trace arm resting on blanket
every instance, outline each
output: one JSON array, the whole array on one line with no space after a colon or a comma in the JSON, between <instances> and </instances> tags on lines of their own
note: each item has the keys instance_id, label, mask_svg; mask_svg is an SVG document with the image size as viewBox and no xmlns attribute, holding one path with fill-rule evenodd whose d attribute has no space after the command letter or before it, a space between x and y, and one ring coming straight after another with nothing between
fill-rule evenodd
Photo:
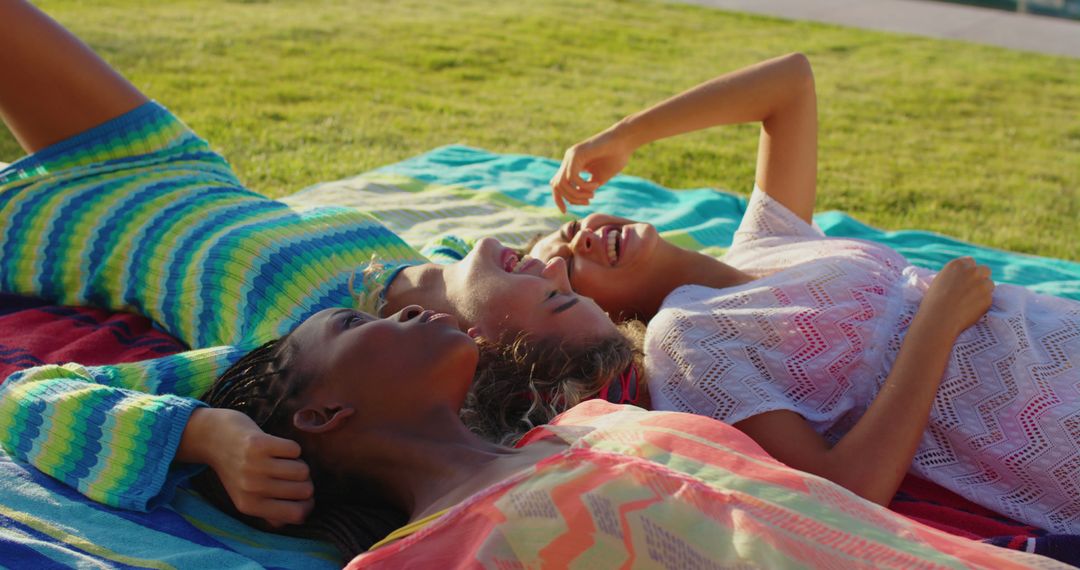
<instances>
[{"instance_id":1,"label":"arm resting on blanket","mask_svg":"<svg viewBox=\"0 0 1080 570\"><path fill-rule=\"evenodd\" d=\"M232 347L214 347L146 361L108 366L85 367L75 364L41 366L17 372L0 386L0 443L9 454L76 489L92 499L111 506L148 511L169 498L175 485L196 471L190 466L171 467L190 415L203 404L194 399L241 353Z\"/></svg>"}]
</instances>

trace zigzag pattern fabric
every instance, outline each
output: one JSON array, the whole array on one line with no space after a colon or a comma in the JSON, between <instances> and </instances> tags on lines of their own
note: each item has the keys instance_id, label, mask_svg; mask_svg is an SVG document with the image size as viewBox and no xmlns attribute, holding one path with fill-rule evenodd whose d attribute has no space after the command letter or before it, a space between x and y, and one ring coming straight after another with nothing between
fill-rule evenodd
<instances>
[{"instance_id":1,"label":"zigzag pattern fabric","mask_svg":"<svg viewBox=\"0 0 1080 570\"><path fill-rule=\"evenodd\" d=\"M387 267L427 261L375 219L352 208L324 207L295 208L244 189L226 161L159 104L149 102L124 115L14 163L0 173L0 292L40 297L62 305L89 305L141 313L195 350L149 361L113 366L46 366L15 373L0 389L0 437L11 454L105 504L138 509L151 508L190 472L168 469L189 414L201 403L194 401L224 369L252 347L283 335L318 310L339 306L373 310L372 302L392 271L383 271L366 283L362 272L374 258ZM33 406L19 406L19 399L35 402ZM357 294L369 304L358 306Z\"/></svg>"},{"instance_id":2,"label":"zigzag pattern fabric","mask_svg":"<svg viewBox=\"0 0 1080 570\"><path fill-rule=\"evenodd\" d=\"M912 266L893 250L867 241L826 237L756 188L726 261L760 278L745 285L722 289L687 285L672 293L647 328L646 366L654 408L697 413L732 424L767 411L788 410L801 414L826 439L835 442L857 423L885 382L913 317L936 272ZM999 284L989 313L958 337L910 471L1000 514L1058 533L1080 534L1080 365L1080 302L1032 293L1020 286Z\"/></svg>"},{"instance_id":3,"label":"zigzag pattern fabric","mask_svg":"<svg viewBox=\"0 0 1080 570\"><path fill-rule=\"evenodd\" d=\"M1048 558L1003 549L937 531L870 502L825 479L789 468L772 458L744 434L730 426L690 414L649 412L591 399L528 433L520 446L546 440L561 440L570 447L470 497L414 534L355 557L345 569L450 568L876 568L1060 568L1065 566Z\"/></svg>"}]
</instances>

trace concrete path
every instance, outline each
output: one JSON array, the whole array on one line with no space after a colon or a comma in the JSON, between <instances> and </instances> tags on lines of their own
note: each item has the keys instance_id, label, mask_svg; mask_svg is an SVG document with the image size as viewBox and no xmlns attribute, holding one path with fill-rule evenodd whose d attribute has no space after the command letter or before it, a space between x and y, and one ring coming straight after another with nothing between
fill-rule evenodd
<instances>
[{"instance_id":1,"label":"concrete path","mask_svg":"<svg viewBox=\"0 0 1080 570\"><path fill-rule=\"evenodd\" d=\"M906 33L939 38L964 40L1016 49L1080 58L1080 21L1022 14L927 0L679 0L688 3L735 11L763 14L789 19L808 20L877 30Z\"/></svg>"}]
</instances>

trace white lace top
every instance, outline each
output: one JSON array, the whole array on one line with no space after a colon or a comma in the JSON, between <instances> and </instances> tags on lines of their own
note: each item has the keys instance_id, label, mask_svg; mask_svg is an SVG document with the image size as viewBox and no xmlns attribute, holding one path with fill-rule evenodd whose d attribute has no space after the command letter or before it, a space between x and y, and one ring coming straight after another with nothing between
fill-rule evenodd
<instances>
[{"instance_id":1,"label":"white lace top","mask_svg":"<svg viewBox=\"0 0 1080 570\"><path fill-rule=\"evenodd\" d=\"M896 251L868 241L827 237L756 188L733 244L724 261L758 278L744 285L722 289L690 285L673 290L649 325L646 337L646 368L654 408L696 413L733 423L767 411L784 409L799 413L825 438L835 443L861 417L885 380L920 301L935 272L912 266ZM959 336L938 392L927 427L910 470L998 513L1056 532L1080 533L1080 368L1080 309L1080 303L1033 293L1021 287L999 284L989 314Z\"/></svg>"}]
</instances>

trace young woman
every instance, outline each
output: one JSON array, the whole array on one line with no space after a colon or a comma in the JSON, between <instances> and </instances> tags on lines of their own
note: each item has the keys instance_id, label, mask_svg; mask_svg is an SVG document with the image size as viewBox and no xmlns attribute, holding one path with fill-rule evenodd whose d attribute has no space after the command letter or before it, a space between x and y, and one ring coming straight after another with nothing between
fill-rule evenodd
<instances>
[{"instance_id":1,"label":"young woman","mask_svg":"<svg viewBox=\"0 0 1080 570\"><path fill-rule=\"evenodd\" d=\"M816 103L812 71L805 57L793 54L727 74L629 117L568 149L552 185L557 202L584 203L627 163L634 150L651 141L717 125L755 121L762 123L755 189L729 252L719 260L666 243L649 224L595 214L542 239L531 251L539 260L565 259L573 287L612 313L649 320L646 344L648 391L654 409L694 412L733 424L784 463L828 478L875 502L887 504L908 470L1000 513L1053 532L1080 533L1080 390L1074 355L1080 354L1080 304L1037 294L1017 286L993 286L987 270L968 259L954 260L937 273L913 266L888 247L858 240L825 237L811 223L816 191ZM946 290L964 293L946 303L938 293Z\"/></svg>"},{"instance_id":2,"label":"young woman","mask_svg":"<svg viewBox=\"0 0 1080 570\"><path fill-rule=\"evenodd\" d=\"M531 430L517 447L505 447L480 439L460 422L459 411L476 373L478 349L451 316L408 306L391 318L379 319L350 310L325 310L304 322L293 333L248 355L217 381L205 397L209 404L246 413L269 433L299 442L312 471L318 508L307 527L288 531L332 538L349 555L367 551L353 560L349 568L580 567L786 567L903 568L959 565L989 568L1055 566L1051 560L1001 549L930 529L860 498L827 481L779 464L736 429L709 418L679 413L649 412L596 400L576 406L553 423ZM953 301L957 291L949 286L942 300Z\"/></svg>"},{"instance_id":3,"label":"young woman","mask_svg":"<svg viewBox=\"0 0 1080 570\"><path fill-rule=\"evenodd\" d=\"M569 374L584 384L626 368L635 352L595 303L571 291L562 262L518 264L515 254L494 240L482 240L459 264L435 265L425 259L371 217L344 207L295 210L243 188L226 161L166 110L147 98L65 30L26 2L0 1L0 114L29 155L0 172L0 291L43 297L61 304L90 305L142 313L195 350L153 361L103 367L45 366L17 373L0 387L0 441L10 453L99 501L126 508L149 509L169 495L173 485L191 472L172 463L210 464L242 511L275 522L299 522L311 507L311 484L295 443L263 435L245 416L207 409L193 399L244 352L280 336L327 307L350 307L388 314L416 301L455 318L463 332L492 346L505 341L534 354L591 355L561 362L546 358L535 374Z\"/></svg>"}]
</instances>

